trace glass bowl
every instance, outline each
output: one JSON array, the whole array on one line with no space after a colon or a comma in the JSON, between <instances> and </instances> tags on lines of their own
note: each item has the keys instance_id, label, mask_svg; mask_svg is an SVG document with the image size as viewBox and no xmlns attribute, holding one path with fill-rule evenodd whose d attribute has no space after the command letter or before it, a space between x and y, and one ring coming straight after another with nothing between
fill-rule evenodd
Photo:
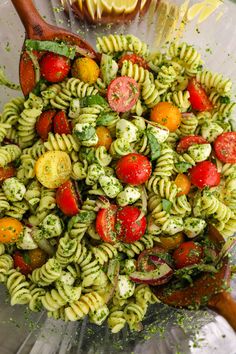
<instances>
[{"instance_id":1,"label":"glass bowl","mask_svg":"<svg viewBox=\"0 0 236 354\"><path fill-rule=\"evenodd\" d=\"M36 314L27 312L23 306L10 307L3 286L0 286L0 328L1 354L28 354L75 353L107 354L111 353L160 354L190 353L197 354L236 354L236 337L234 332L225 320L221 317L208 310L194 311L185 311L171 308L162 304L153 305L149 310L146 318L143 322L144 328L142 332L136 333L130 333L127 329L113 336L106 326L98 327L88 324L86 318L83 322L69 323L47 319L45 313ZM167 42L181 35L180 39L196 46L202 54L207 67L214 71L222 73L236 83L236 1L218 1L219 7L203 22L199 24L199 15L188 21L182 1L152 1L149 9L145 15L140 18L138 16L130 23L116 25L104 26L80 22L75 18L71 10L65 14L60 0L35 0L36 6L47 22L69 29L79 34L95 47L96 36L109 33L131 33L148 42L152 51L157 51ZM13 82L18 82L18 64L21 48L24 38L24 30L14 10L10 0L1 0L0 7L0 67L4 69L7 76ZM7 100L21 95L20 91L14 91L0 85L0 112ZM189 6L204 3L207 8L216 4L216 0L190 1ZM233 295L236 295L236 282L232 280ZM70 5L70 0L63 0L65 4ZM235 259L234 253L231 259Z\"/></svg>"}]
</instances>

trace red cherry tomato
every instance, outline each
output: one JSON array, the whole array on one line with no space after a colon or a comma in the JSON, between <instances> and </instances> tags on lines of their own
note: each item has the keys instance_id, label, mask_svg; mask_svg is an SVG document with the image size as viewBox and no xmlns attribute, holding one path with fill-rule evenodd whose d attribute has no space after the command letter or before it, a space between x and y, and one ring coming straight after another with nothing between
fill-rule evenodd
<instances>
[{"instance_id":1,"label":"red cherry tomato","mask_svg":"<svg viewBox=\"0 0 236 354\"><path fill-rule=\"evenodd\" d=\"M166 260L166 255L168 254L166 250L167 249L157 246L150 249L144 250L139 256L137 262L137 267L138 271L145 272L149 272L154 270L158 267L157 266L152 260L150 257L153 256L157 257L161 259Z\"/></svg>"},{"instance_id":2,"label":"red cherry tomato","mask_svg":"<svg viewBox=\"0 0 236 354\"><path fill-rule=\"evenodd\" d=\"M21 253L17 251L14 255L13 253L14 267L15 268L19 268L21 273L25 275L30 274L32 271L33 270L30 263L30 259L27 253L26 252L24 256L22 253Z\"/></svg>"},{"instance_id":3,"label":"red cherry tomato","mask_svg":"<svg viewBox=\"0 0 236 354\"><path fill-rule=\"evenodd\" d=\"M140 213L141 213L139 209L135 207L131 206L127 206L117 211L116 231L117 233L117 238L125 243L132 243L138 240L144 235L146 228L147 224L145 216L144 216L139 220Z\"/></svg>"},{"instance_id":4,"label":"red cherry tomato","mask_svg":"<svg viewBox=\"0 0 236 354\"><path fill-rule=\"evenodd\" d=\"M19 71L20 77L24 79L22 80L21 81L21 88L24 95L25 96L27 96L34 88L36 84L35 75L35 69L33 64L27 52L23 50L20 60ZM42 52L32 51L33 55L39 60L44 54L44 52Z\"/></svg>"},{"instance_id":5,"label":"red cherry tomato","mask_svg":"<svg viewBox=\"0 0 236 354\"><path fill-rule=\"evenodd\" d=\"M62 212L66 215L68 216L72 216L76 215L79 211L78 202L76 194L73 185L71 181L67 181L58 188L56 192L56 199L57 205Z\"/></svg>"},{"instance_id":6,"label":"red cherry tomato","mask_svg":"<svg viewBox=\"0 0 236 354\"><path fill-rule=\"evenodd\" d=\"M186 136L180 139L179 143L178 144L176 149L178 153L183 153L188 150L188 149L191 145L198 144L206 144L208 143L207 140L200 136L197 136L193 135L191 136Z\"/></svg>"},{"instance_id":7,"label":"red cherry tomato","mask_svg":"<svg viewBox=\"0 0 236 354\"><path fill-rule=\"evenodd\" d=\"M196 243L192 241L188 241L181 244L174 252L172 256L174 260L176 268L179 269L188 266L196 264L198 264L201 260L203 256L203 250L201 246Z\"/></svg>"},{"instance_id":8,"label":"red cherry tomato","mask_svg":"<svg viewBox=\"0 0 236 354\"><path fill-rule=\"evenodd\" d=\"M54 133L63 134L70 134L71 132L71 128L65 112L63 111L59 111L55 116L53 121L54 129Z\"/></svg>"},{"instance_id":9,"label":"red cherry tomato","mask_svg":"<svg viewBox=\"0 0 236 354\"><path fill-rule=\"evenodd\" d=\"M4 181L4 180L14 176L16 175L16 169L12 166L8 165L10 166L2 167L0 167L0 182Z\"/></svg>"},{"instance_id":10,"label":"red cherry tomato","mask_svg":"<svg viewBox=\"0 0 236 354\"><path fill-rule=\"evenodd\" d=\"M126 112L128 111L134 106L138 99L139 95L139 85L134 79L127 76L122 76L112 80L108 87L107 94L107 98L110 106L114 111L119 112Z\"/></svg>"},{"instance_id":11,"label":"red cherry tomato","mask_svg":"<svg viewBox=\"0 0 236 354\"><path fill-rule=\"evenodd\" d=\"M236 163L236 132L226 132L224 133L223 133L217 137L214 143L214 147L215 153L218 159L223 162L225 163L229 163L233 164Z\"/></svg>"},{"instance_id":12,"label":"red cherry tomato","mask_svg":"<svg viewBox=\"0 0 236 354\"><path fill-rule=\"evenodd\" d=\"M199 163L190 170L190 177L191 183L199 188L210 187L217 186L220 182L220 173L218 172L216 167L212 162L208 161L204 161Z\"/></svg>"},{"instance_id":13,"label":"red cherry tomato","mask_svg":"<svg viewBox=\"0 0 236 354\"><path fill-rule=\"evenodd\" d=\"M113 243L116 241L115 225L116 223L116 216L118 208L116 205L111 204L108 208L100 209L98 212L96 220L96 230L99 235L104 242Z\"/></svg>"},{"instance_id":14,"label":"red cherry tomato","mask_svg":"<svg viewBox=\"0 0 236 354\"><path fill-rule=\"evenodd\" d=\"M149 68L147 61L143 58L136 54L125 54L119 59L118 64L119 68L121 68L123 64L123 62L127 60L127 61L131 61L133 64L137 64L138 66L143 67L143 68L148 70Z\"/></svg>"},{"instance_id":15,"label":"red cherry tomato","mask_svg":"<svg viewBox=\"0 0 236 354\"><path fill-rule=\"evenodd\" d=\"M144 183L148 180L150 176L152 171L152 167L150 161L146 158L148 157L135 153L131 153L121 158L117 163L116 168L116 172L117 176L122 182L134 185L139 185Z\"/></svg>"},{"instance_id":16,"label":"red cherry tomato","mask_svg":"<svg viewBox=\"0 0 236 354\"><path fill-rule=\"evenodd\" d=\"M36 123L36 130L38 134L41 138L43 140L47 140L48 136L48 133L52 130L53 118L55 116L56 112L55 110L48 110L43 112L42 113Z\"/></svg>"},{"instance_id":17,"label":"red cherry tomato","mask_svg":"<svg viewBox=\"0 0 236 354\"><path fill-rule=\"evenodd\" d=\"M213 106L206 93L203 87L197 82L196 78L192 78L188 85L187 89L190 95L190 97L189 99L191 103L193 109L201 112L210 110L214 107Z\"/></svg>"},{"instance_id":18,"label":"red cherry tomato","mask_svg":"<svg viewBox=\"0 0 236 354\"><path fill-rule=\"evenodd\" d=\"M43 56L40 61L40 68L41 74L43 78L50 82L55 83L59 82L63 80L67 77L70 70L70 61L67 57L63 56L50 52L49 52L44 55Z\"/></svg>"}]
</instances>

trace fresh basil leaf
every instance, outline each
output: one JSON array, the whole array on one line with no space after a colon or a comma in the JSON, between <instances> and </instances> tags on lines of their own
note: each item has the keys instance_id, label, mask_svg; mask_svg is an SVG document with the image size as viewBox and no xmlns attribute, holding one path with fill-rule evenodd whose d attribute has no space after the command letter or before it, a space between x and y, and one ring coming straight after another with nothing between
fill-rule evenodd
<instances>
[{"instance_id":1,"label":"fresh basil leaf","mask_svg":"<svg viewBox=\"0 0 236 354\"><path fill-rule=\"evenodd\" d=\"M95 133L96 135L96 131L94 127L87 125L85 126L84 126L82 131L74 130L74 134L78 137L79 140L83 141L88 140L93 137Z\"/></svg>"},{"instance_id":2,"label":"fresh basil leaf","mask_svg":"<svg viewBox=\"0 0 236 354\"><path fill-rule=\"evenodd\" d=\"M162 206L164 211L168 213L170 212L172 206L172 202L168 200L164 199L162 199Z\"/></svg>"},{"instance_id":3,"label":"fresh basil leaf","mask_svg":"<svg viewBox=\"0 0 236 354\"><path fill-rule=\"evenodd\" d=\"M115 119L117 118L117 114L113 112L102 112L99 116L97 120L96 121L96 125L98 126L103 125L101 126L106 126Z\"/></svg>"},{"instance_id":4,"label":"fresh basil leaf","mask_svg":"<svg viewBox=\"0 0 236 354\"><path fill-rule=\"evenodd\" d=\"M80 99L80 106L81 108L90 106L95 105L108 106L108 104L106 100L101 96L98 93L97 95L87 96Z\"/></svg>"},{"instance_id":5,"label":"fresh basil leaf","mask_svg":"<svg viewBox=\"0 0 236 354\"><path fill-rule=\"evenodd\" d=\"M76 52L76 51L75 47L64 44L66 43L60 42L61 43L54 41L45 41L28 39L25 42L25 46L27 50L46 51L52 52L61 55L68 57L70 59L74 59Z\"/></svg>"},{"instance_id":6,"label":"fresh basil leaf","mask_svg":"<svg viewBox=\"0 0 236 354\"><path fill-rule=\"evenodd\" d=\"M226 96L221 96L220 99L220 103L223 104L229 104L230 102L230 97Z\"/></svg>"},{"instance_id":7,"label":"fresh basil leaf","mask_svg":"<svg viewBox=\"0 0 236 354\"><path fill-rule=\"evenodd\" d=\"M147 131L148 142L151 150L151 161L153 161L155 160L160 156L161 152L161 147L159 143L156 139L154 135L149 131Z\"/></svg>"},{"instance_id":8,"label":"fresh basil leaf","mask_svg":"<svg viewBox=\"0 0 236 354\"><path fill-rule=\"evenodd\" d=\"M178 172L181 173L187 172L190 167L191 169L192 165L190 163L184 162L178 162L180 163L175 163L175 166Z\"/></svg>"},{"instance_id":9,"label":"fresh basil leaf","mask_svg":"<svg viewBox=\"0 0 236 354\"><path fill-rule=\"evenodd\" d=\"M23 252L23 256L22 254L24 262L29 265L31 264L31 259L28 253L26 251L24 254Z\"/></svg>"},{"instance_id":10,"label":"fresh basil leaf","mask_svg":"<svg viewBox=\"0 0 236 354\"><path fill-rule=\"evenodd\" d=\"M43 78L41 78L37 83L34 88L32 92L37 96L39 96L42 90L46 88L44 87L47 85L45 85L47 81Z\"/></svg>"}]
</instances>

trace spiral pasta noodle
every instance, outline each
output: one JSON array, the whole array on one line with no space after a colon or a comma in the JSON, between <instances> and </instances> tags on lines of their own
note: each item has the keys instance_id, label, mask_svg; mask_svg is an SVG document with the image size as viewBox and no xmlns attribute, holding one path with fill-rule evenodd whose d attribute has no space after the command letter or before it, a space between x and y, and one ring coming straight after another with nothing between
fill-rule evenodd
<instances>
[{"instance_id":1,"label":"spiral pasta noodle","mask_svg":"<svg viewBox=\"0 0 236 354\"><path fill-rule=\"evenodd\" d=\"M161 153L160 157L157 160L157 162L154 170L153 173L154 176L158 176L163 178L167 178L171 176L173 172L174 166L174 156L173 151L167 144L163 144L162 146Z\"/></svg>"},{"instance_id":2,"label":"spiral pasta noodle","mask_svg":"<svg viewBox=\"0 0 236 354\"><path fill-rule=\"evenodd\" d=\"M0 257L0 283L2 283L6 281L8 273L13 267L13 260L11 256L7 254L1 254Z\"/></svg>"},{"instance_id":3,"label":"spiral pasta noodle","mask_svg":"<svg viewBox=\"0 0 236 354\"><path fill-rule=\"evenodd\" d=\"M67 285L65 285L57 287L57 289L52 289L51 291L47 291L41 300L42 304L46 310L50 311L51 312L57 311L58 309L71 302L76 301L80 298L81 292L81 287L75 287Z\"/></svg>"},{"instance_id":4,"label":"spiral pasta noodle","mask_svg":"<svg viewBox=\"0 0 236 354\"><path fill-rule=\"evenodd\" d=\"M212 89L212 88L216 91L221 94L225 94L230 91L232 87L232 83L230 79L223 79L223 78L222 74L214 73L213 73L209 71L205 70L197 73L196 77L197 81L201 83L203 85L208 89Z\"/></svg>"},{"instance_id":5,"label":"spiral pasta noodle","mask_svg":"<svg viewBox=\"0 0 236 354\"><path fill-rule=\"evenodd\" d=\"M121 70L121 75L123 76L127 76L132 78L140 84L145 82L147 80L151 80L149 81L153 82L153 75L147 70L137 64L133 64L131 61L125 60L123 63Z\"/></svg>"},{"instance_id":6,"label":"spiral pasta noodle","mask_svg":"<svg viewBox=\"0 0 236 354\"><path fill-rule=\"evenodd\" d=\"M102 297L96 292L91 292L91 293L83 295L79 300L75 302L70 304L70 306L65 308L65 315L68 321L76 321L83 318L88 314L91 312L94 312L104 305L104 301Z\"/></svg>"},{"instance_id":7,"label":"spiral pasta noodle","mask_svg":"<svg viewBox=\"0 0 236 354\"><path fill-rule=\"evenodd\" d=\"M108 35L110 36L97 37L97 45L96 45L99 52L111 54L109 53L112 53L124 51L131 51L135 53L140 55L145 56L148 54L148 48L147 44L141 41L136 37L132 35Z\"/></svg>"},{"instance_id":8,"label":"spiral pasta noodle","mask_svg":"<svg viewBox=\"0 0 236 354\"><path fill-rule=\"evenodd\" d=\"M29 283L24 275L14 269L13 269L8 272L6 286L10 294L11 298L11 304L12 306L18 304L26 304L30 301L31 297L30 291L29 288Z\"/></svg>"},{"instance_id":9,"label":"spiral pasta noodle","mask_svg":"<svg viewBox=\"0 0 236 354\"><path fill-rule=\"evenodd\" d=\"M56 150L58 151L62 151L69 152L73 151L73 150L78 152L79 150L79 144L72 135L68 134L61 134L63 135L57 134L49 133L47 142L44 143L45 148L50 151Z\"/></svg>"},{"instance_id":10,"label":"spiral pasta noodle","mask_svg":"<svg viewBox=\"0 0 236 354\"><path fill-rule=\"evenodd\" d=\"M12 126L16 124L18 121L20 117L20 113L21 113L24 107L24 98L20 97L12 99L9 103L8 103L4 106L1 121L4 123L8 124Z\"/></svg>"},{"instance_id":11,"label":"spiral pasta noodle","mask_svg":"<svg viewBox=\"0 0 236 354\"><path fill-rule=\"evenodd\" d=\"M30 286L30 290L31 296L29 303L29 307L31 311L36 312L38 312L42 310L42 299L46 292L46 291L44 288L38 287L34 284Z\"/></svg>"},{"instance_id":12,"label":"spiral pasta noodle","mask_svg":"<svg viewBox=\"0 0 236 354\"><path fill-rule=\"evenodd\" d=\"M98 93L98 90L93 86L83 82L83 81L80 80L75 78L70 78L66 83L66 88L71 94L74 97L82 98L88 96L94 95Z\"/></svg>"},{"instance_id":13,"label":"spiral pasta noodle","mask_svg":"<svg viewBox=\"0 0 236 354\"><path fill-rule=\"evenodd\" d=\"M155 105L161 101L160 97L159 92L154 83L153 84L149 78L143 83L142 88L142 97L147 107L150 108L154 107Z\"/></svg>"},{"instance_id":14,"label":"spiral pasta noodle","mask_svg":"<svg viewBox=\"0 0 236 354\"><path fill-rule=\"evenodd\" d=\"M47 286L54 282L56 280L60 278L62 269L61 268L60 264L56 259L52 258L50 258L44 265L39 268L35 269L32 273L30 277L33 283L37 284L41 286Z\"/></svg>"},{"instance_id":15,"label":"spiral pasta noodle","mask_svg":"<svg viewBox=\"0 0 236 354\"><path fill-rule=\"evenodd\" d=\"M1 146L0 149L0 167L3 167L20 157L21 151L21 150L17 145L9 144L10 145Z\"/></svg>"},{"instance_id":16,"label":"spiral pasta noodle","mask_svg":"<svg viewBox=\"0 0 236 354\"><path fill-rule=\"evenodd\" d=\"M113 306L110 310L110 314L108 318L108 325L111 330L112 333L118 333L125 326L126 322L124 311L117 306Z\"/></svg>"}]
</instances>

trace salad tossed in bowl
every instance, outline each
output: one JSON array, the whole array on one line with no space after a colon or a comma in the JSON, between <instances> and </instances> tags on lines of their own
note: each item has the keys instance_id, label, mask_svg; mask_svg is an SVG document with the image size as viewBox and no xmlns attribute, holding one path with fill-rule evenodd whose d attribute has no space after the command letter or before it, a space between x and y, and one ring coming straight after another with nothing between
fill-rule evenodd
<instances>
[{"instance_id":1,"label":"salad tossed in bowl","mask_svg":"<svg viewBox=\"0 0 236 354\"><path fill-rule=\"evenodd\" d=\"M231 116L235 104L231 99L231 81L205 69L200 55L194 47L185 43L171 43L166 53L150 53L147 44L132 35L111 35L97 38L97 50L101 55L99 61L76 55L71 58L71 51L56 42L42 46L38 41L30 40L27 45L30 57L39 70L35 88L24 98L13 98L3 109L0 125L0 213L0 281L5 283L11 298L11 304L27 304L32 311L48 310L48 317L70 321L82 320L87 314L91 322L100 325L106 320L113 333L119 332L127 323L131 330L139 330L149 305L158 301L154 288L172 282L179 288L187 286L204 273L216 274L221 266L220 249L208 236L208 224L213 225L227 242L231 241L236 230L236 133L232 131Z\"/></svg>"}]
</instances>

